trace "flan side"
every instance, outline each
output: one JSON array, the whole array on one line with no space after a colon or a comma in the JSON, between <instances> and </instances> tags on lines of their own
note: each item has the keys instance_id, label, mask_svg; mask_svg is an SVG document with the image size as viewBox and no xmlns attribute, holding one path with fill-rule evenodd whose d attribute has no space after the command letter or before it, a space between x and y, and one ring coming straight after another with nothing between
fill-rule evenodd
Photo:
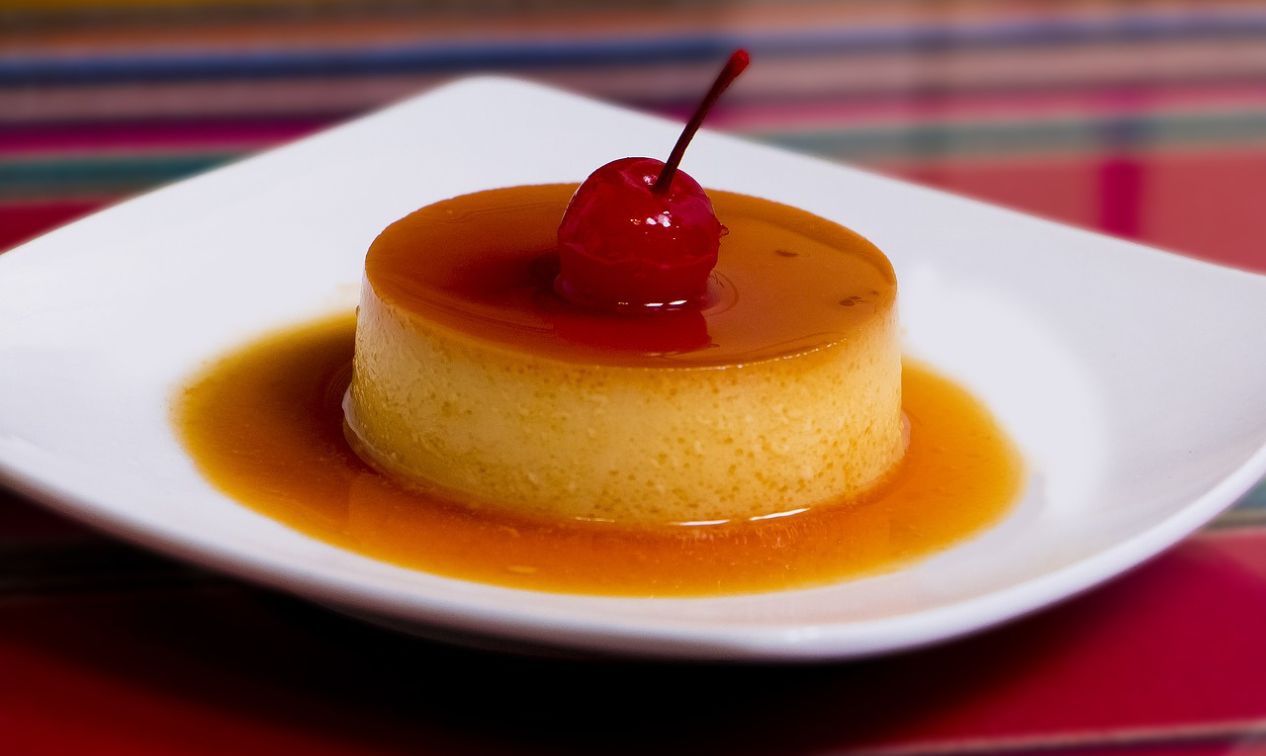
<instances>
[{"instance_id":1,"label":"flan side","mask_svg":"<svg viewBox=\"0 0 1266 756\"><path fill-rule=\"evenodd\" d=\"M803 354L749 364L703 368L646 368L576 364L530 357L455 334L383 302L367 287L358 318L356 360L345 416L361 454L388 473L421 486L437 486L478 502L541 515L626 521L673 522L744 518L781 512L814 503L859 496L883 477L901 457L900 360L893 316L876 318L871 328L849 340Z\"/></svg>"}]
</instances>

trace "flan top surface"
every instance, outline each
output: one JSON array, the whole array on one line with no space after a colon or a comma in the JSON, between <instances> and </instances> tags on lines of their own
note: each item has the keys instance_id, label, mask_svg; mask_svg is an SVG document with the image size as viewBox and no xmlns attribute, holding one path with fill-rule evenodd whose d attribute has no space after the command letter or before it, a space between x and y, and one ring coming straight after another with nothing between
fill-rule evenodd
<instances>
[{"instance_id":1,"label":"flan top surface","mask_svg":"<svg viewBox=\"0 0 1266 756\"><path fill-rule=\"evenodd\" d=\"M572 362L653 367L715 367L775 359L817 349L847 339L893 307L897 285L890 262L874 245L850 230L802 210L763 199L721 191L708 192L720 221L727 227L705 303L675 311L631 316L584 310L565 302L552 291L557 270L556 231L576 184L508 187L469 194L429 205L390 225L372 244L366 260L366 280L378 297L389 305L456 334L533 355Z\"/></svg>"}]
</instances>

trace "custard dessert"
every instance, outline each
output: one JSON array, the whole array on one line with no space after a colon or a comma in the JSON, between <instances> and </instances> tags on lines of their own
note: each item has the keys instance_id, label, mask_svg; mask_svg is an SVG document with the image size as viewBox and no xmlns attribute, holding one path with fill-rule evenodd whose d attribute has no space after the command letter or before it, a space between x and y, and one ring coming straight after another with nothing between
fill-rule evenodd
<instances>
[{"instance_id":1,"label":"custard dessert","mask_svg":"<svg viewBox=\"0 0 1266 756\"><path fill-rule=\"evenodd\" d=\"M428 205L388 227L369 247L358 314L281 332L227 356L181 392L177 428L199 468L217 487L261 513L332 544L401 566L515 588L605 595L688 596L799 588L890 570L966 537L997 520L1014 501L1024 476L1015 450L985 409L964 391L916 364L901 368L893 269L883 254L856 233L802 210L736 193L708 192L679 168L686 146L720 93L749 64L746 51L733 52L665 161L626 157L601 166L581 184L525 186L479 192Z\"/></svg>"},{"instance_id":2,"label":"custard dessert","mask_svg":"<svg viewBox=\"0 0 1266 756\"><path fill-rule=\"evenodd\" d=\"M423 208L388 227L369 248L356 331L353 379L344 404L347 436L362 457L394 478L421 489L448 492L470 505L552 517L654 523L750 519L863 496L889 476L902 457L901 368L894 272L885 256L865 239L837 224L786 205L726 192L708 192L726 234L702 295L689 306L640 316L576 306L557 294L559 222L577 186L547 185L492 190L450 199Z\"/></svg>"}]
</instances>

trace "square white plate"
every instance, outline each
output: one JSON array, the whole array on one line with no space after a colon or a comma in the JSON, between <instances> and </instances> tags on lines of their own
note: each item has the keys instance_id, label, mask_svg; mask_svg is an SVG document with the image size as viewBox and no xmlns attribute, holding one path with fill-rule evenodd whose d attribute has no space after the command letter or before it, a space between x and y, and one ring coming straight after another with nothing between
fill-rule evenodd
<instances>
[{"instance_id":1,"label":"square white plate","mask_svg":"<svg viewBox=\"0 0 1266 756\"><path fill-rule=\"evenodd\" d=\"M1017 616L1105 580L1176 542L1229 504L1266 471L1266 278L1196 262L873 175L706 132L693 144L684 167L707 186L759 195L799 206L857 229L890 254L899 274L907 349L965 383L988 403L1019 443L1030 467L1030 484L1014 515L982 536L893 574L808 590L702 599L628 599L544 594L452 580L383 564L308 538L233 502L202 480L175 439L168 416L171 393L207 360L267 330L354 305L366 246L383 226L420 205L461 193L497 186L577 180L616 156L666 154L680 126L521 82L482 78L450 85L348 125L124 203L0 256L0 478L62 513L157 550L426 634L585 651L717 659L826 659L877 653L945 639Z\"/></svg>"}]
</instances>

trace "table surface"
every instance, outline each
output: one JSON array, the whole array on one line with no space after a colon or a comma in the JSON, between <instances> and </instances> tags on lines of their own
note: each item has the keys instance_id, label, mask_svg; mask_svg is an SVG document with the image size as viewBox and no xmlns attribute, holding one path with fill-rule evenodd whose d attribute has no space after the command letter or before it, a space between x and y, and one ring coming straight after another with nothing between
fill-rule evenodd
<instances>
[{"instance_id":1,"label":"table surface","mask_svg":"<svg viewBox=\"0 0 1266 756\"><path fill-rule=\"evenodd\" d=\"M925 3L617 2L598 10L560 0L519 8L491 0L421 9L385 0L185 0L181 2L13 0L0 10L0 249L126 196L313 131L466 71L504 70L671 115L682 115L733 43L751 47L755 66L725 99L710 125L1225 264L1266 272L1266 223L1260 198L1266 167L1266 5L1240 2ZM1035 751L1184 753L1266 752L1266 486L1177 548L1097 591L998 630L928 650L866 662L802 667L741 667L527 659L468 651L397 636L298 601L144 553L56 517L0 490L0 753L341 753L556 751L993 753Z\"/></svg>"}]
</instances>

